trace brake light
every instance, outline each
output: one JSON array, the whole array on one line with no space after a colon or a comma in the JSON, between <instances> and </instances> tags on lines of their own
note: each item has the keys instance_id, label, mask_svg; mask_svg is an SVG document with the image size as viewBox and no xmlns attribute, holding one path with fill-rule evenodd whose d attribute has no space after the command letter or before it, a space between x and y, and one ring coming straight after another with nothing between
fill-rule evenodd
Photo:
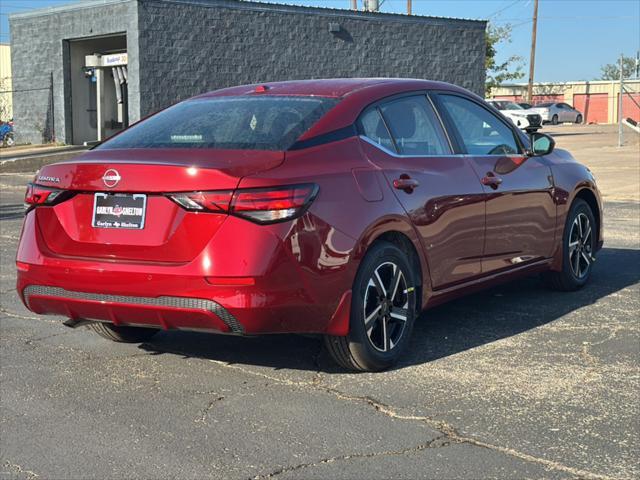
<instances>
[{"instance_id":1,"label":"brake light","mask_svg":"<svg viewBox=\"0 0 640 480\"><path fill-rule=\"evenodd\" d=\"M305 184L282 187L251 189L240 189L235 192L232 203L232 214L263 224L279 222L295 218L303 214L315 198L318 191L318 186L314 184Z\"/></svg>"},{"instance_id":2,"label":"brake light","mask_svg":"<svg viewBox=\"0 0 640 480\"><path fill-rule=\"evenodd\" d=\"M25 194L24 203L25 207L27 210L39 205L53 205L69 197L70 192L63 190L46 187L31 183L29 183Z\"/></svg>"},{"instance_id":3,"label":"brake light","mask_svg":"<svg viewBox=\"0 0 640 480\"><path fill-rule=\"evenodd\" d=\"M233 192L231 189L227 191L195 192L172 194L170 198L187 210L196 211L223 212L228 212Z\"/></svg>"},{"instance_id":4,"label":"brake light","mask_svg":"<svg viewBox=\"0 0 640 480\"><path fill-rule=\"evenodd\" d=\"M170 194L169 197L184 208L191 211L216 212L224 212L262 224L266 224L286 221L302 215L314 200L318 192L318 186L314 184L302 184L289 186L246 189L239 189L234 192L226 190L222 191L197 192Z\"/></svg>"}]
</instances>

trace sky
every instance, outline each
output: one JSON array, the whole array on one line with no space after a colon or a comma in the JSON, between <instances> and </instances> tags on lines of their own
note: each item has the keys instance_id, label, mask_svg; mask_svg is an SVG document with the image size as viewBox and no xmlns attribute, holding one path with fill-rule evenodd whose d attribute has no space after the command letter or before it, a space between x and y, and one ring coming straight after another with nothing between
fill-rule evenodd
<instances>
[{"instance_id":1,"label":"sky","mask_svg":"<svg viewBox=\"0 0 640 480\"><path fill-rule=\"evenodd\" d=\"M544 82L598 79L601 65L616 62L621 54L634 57L640 48L640 0L539 0L535 80ZM533 6L533 0L413 0L413 14L420 15L478 19L488 20L496 25L512 25L511 43L498 45L498 61L516 55L522 57L523 70L528 72ZM15 12L26 12L33 9L71 3L75 0L0 0L0 41L7 44L10 40L8 14ZM351 0L271 0L271 3L281 3L338 8L349 8ZM382 0L381 12L406 13L406 0ZM360 8L364 1L358 0Z\"/></svg>"}]
</instances>

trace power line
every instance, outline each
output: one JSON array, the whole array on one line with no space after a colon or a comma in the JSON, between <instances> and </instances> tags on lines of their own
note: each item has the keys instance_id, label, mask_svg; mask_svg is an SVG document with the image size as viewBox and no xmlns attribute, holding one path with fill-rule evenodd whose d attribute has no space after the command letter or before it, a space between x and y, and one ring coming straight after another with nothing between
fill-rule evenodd
<instances>
[{"instance_id":1,"label":"power line","mask_svg":"<svg viewBox=\"0 0 640 480\"><path fill-rule=\"evenodd\" d=\"M521 1L522 0L515 0L515 1L504 7L496 11L492 14L487 17L490 20L494 17L498 15L504 11L512 7Z\"/></svg>"},{"instance_id":2,"label":"power line","mask_svg":"<svg viewBox=\"0 0 640 480\"><path fill-rule=\"evenodd\" d=\"M636 16L548 16L542 17L542 16L538 19L545 20L574 20L578 19L583 20L609 20L632 19L638 21L640 17ZM516 21L523 20L520 18L508 18L506 19L494 20L497 22L501 22Z\"/></svg>"}]
</instances>

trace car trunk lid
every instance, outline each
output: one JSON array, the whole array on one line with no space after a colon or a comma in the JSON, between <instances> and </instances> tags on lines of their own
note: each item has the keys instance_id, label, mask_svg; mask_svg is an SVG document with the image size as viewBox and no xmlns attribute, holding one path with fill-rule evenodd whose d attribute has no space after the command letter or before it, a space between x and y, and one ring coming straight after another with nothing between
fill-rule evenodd
<instances>
[{"instance_id":1,"label":"car trunk lid","mask_svg":"<svg viewBox=\"0 0 640 480\"><path fill-rule=\"evenodd\" d=\"M204 213L187 211L166 196L173 192L232 190L237 187L242 177L277 167L284 161L284 153L273 151L250 151L174 149L167 150L134 149L130 150L97 150L88 152L72 161L45 166L35 177L38 184L74 192L74 196L54 206L37 207L35 212L41 239L52 255L88 259L97 259L120 262L185 263L194 260L215 234L227 217L226 213ZM133 223L120 221L128 215L126 207L134 196L145 199L138 206L143 207L142 228L120 228ZM107 197L114 214L108 217L116 220L118 227L106 228L100 227L95 214L97 202L104 202Z\"/></svg>"}]
</instances>

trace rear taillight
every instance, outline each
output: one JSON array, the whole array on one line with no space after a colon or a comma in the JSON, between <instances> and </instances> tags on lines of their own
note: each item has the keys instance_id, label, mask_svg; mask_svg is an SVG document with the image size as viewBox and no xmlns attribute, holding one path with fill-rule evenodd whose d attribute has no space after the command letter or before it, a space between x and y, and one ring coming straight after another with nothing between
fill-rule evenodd
<instances>
[{"instance_id":1,"label":"rear taillight","mask_svg":"<svg viewBox=\"0 0 640 480\"><path fill-rule=\"evenodd\" d=\"M70 197L72 193L68 191L46 187L31 183L28 183L24 201L25 209L28 210L36 206L43 205L53 205L62 201Z\"/></svg>"},{"instance_id":2,"label":"rear taillight","mask_svg":"<svg viewBox=\"0 0 640 480\"><path fill-rule=\"evenodd\" d=\"M289 220L303 214L317 195L318 187L314 184L304 184L283 187L252 189L241 189L236 191L232 199L231 213L258 223L266 224Z\"/></svg>"},{"instance_id":3,"label":"rear taillight","mask_svg":"<svg viewBox=\"0 0 640 480\"><path fill-rule=\"evenodd\" d=\"M233 193L232 189L226 191L194 192L171 194L170 198L187 210L196 211L223 212L228 212Z\"/></svg>"},{"instance_id":4,"label":"rear taillight","mask_svg":"<svg viewBox=\"0 0 640 480\"><path fill-rule=\"evenodd\" d=\"M276 223L293 219L303 214L314 200L318 192L318 186L314 184L301 184L288 186L247 189L218 191L179 193L168 195L171 199L187 210L196 211L226 213L247 219L260 224Z\"/></svg>"}]
</instances>

